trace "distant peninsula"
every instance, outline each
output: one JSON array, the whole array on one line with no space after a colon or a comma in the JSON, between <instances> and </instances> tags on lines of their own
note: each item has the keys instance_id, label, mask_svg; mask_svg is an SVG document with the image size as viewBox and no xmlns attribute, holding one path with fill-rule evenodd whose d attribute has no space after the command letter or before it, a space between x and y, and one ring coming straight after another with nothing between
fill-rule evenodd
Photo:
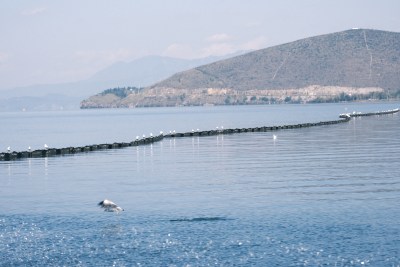
<instances>
[{"instance_id":1,"label":"distant peninsula","mask_svg":"<svg viewBox=\"0 0 400 267\"><path fill-rule=\"evenodd\" d=\"M184 71L176 74L164 80L145 88L128 87L108 89L81 102L81 108L119 108L218 105L236 105L286 103L313 103L351 101L375 99L400 99L400 33L366 29L352 29L346 31L317 36L259 50Z\"/></svg>"}]
</instances>

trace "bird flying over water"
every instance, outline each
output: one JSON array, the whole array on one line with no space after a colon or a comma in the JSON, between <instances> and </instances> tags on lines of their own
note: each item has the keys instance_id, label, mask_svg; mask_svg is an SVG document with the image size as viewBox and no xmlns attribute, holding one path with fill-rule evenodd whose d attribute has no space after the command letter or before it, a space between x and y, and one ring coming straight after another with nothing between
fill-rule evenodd
<instances>
[{"instance_id":1,"label":"bird flying over water","mask_svg":"<svg viewBox=\"0 0 400 267\"><path fill-rule=\"evenodd\" d=\"M113 202L107 199L105 199L97 204L100 206L105 210L103 211L111 212L115 212L120 213L118 212L124 211L124 209L120 207Z\"/></svg>"}]
</instances>

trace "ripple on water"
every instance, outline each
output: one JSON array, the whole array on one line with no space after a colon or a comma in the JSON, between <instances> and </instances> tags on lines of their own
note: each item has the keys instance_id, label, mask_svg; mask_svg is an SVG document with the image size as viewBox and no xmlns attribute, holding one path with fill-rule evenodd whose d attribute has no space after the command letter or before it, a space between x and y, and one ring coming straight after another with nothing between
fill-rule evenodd
<instances>
[{"instance_id":1,"label":"ripple on water","mask_svg":"<svg viewBox=\"0 0 400 267\"><path fill-rule=\"evenodd\" d=\"M154 145L59 157L0 163L0 196L8 201L0 216L0 266L26 265L47 266L253 266L399 266L399 231L400 169L395 155L400 148L399 115L357 119L347 124L298 130L283 130L275 133L278 137L275 141L270 133L250 133L199 138L186 138L165 140ZM105 198L113 199L126 210L118 216L100 211L96 203ZM263 108L259 120L266 116ZM318 112L318 106L307 107Z\"/></svg>"}]
</instances>

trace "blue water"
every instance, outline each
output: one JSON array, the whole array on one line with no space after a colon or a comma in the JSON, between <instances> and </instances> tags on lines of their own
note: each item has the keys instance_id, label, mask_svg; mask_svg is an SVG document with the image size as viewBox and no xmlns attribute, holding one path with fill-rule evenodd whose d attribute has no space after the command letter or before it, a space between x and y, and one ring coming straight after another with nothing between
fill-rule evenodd
<instances>
[{"instance_id":1,"label":"blue water","mask_svg":"<svg viewBox=\"0 0 400 267\"><path fill-rule=\"evenodd\" d=\"M400 144L400 114L356 118L345 124L270 132L169 139L150 145L48 158L27 159L0 163L0 266L293 266L400 266L400 165L398 159ZM400 103L360 103L354 104L294 105L153 109L69 111L48 113L0 113L3 126L0 130L1 146L21 150L28 146L41 147L44 142L53 147L59 147L134 140L135 136L159 131L203 129L267 126L337 119L339 113L357 111L374 111L398 108ZM96 204L104 198L110 198L126 210L119 214L102 212Z\"/></svg>"}]
</instances>

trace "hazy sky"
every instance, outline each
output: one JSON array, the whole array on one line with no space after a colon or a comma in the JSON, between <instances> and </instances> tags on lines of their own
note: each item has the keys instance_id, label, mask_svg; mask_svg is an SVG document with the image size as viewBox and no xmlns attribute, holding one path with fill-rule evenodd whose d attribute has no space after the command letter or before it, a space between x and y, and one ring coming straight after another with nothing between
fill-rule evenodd
<instances>
[{"instance_id":1,"label":"hazy sky","mask_svg":"<svg viewBox=\"0 0 400 267\"><path fill-rule=\"evenodd\" d=\"M400 32L400 1L396 0L257 0L92 0L17 0L2 0L0 6L0 89L36 84L69 82L88 78L96 72L118 61L130 61L148 55L159 55L183 58L195 58L232 53L239 50L259 49L292 41L302 38L345 30L355 27L377 29Z\"/></svg>"}]
</instances>

